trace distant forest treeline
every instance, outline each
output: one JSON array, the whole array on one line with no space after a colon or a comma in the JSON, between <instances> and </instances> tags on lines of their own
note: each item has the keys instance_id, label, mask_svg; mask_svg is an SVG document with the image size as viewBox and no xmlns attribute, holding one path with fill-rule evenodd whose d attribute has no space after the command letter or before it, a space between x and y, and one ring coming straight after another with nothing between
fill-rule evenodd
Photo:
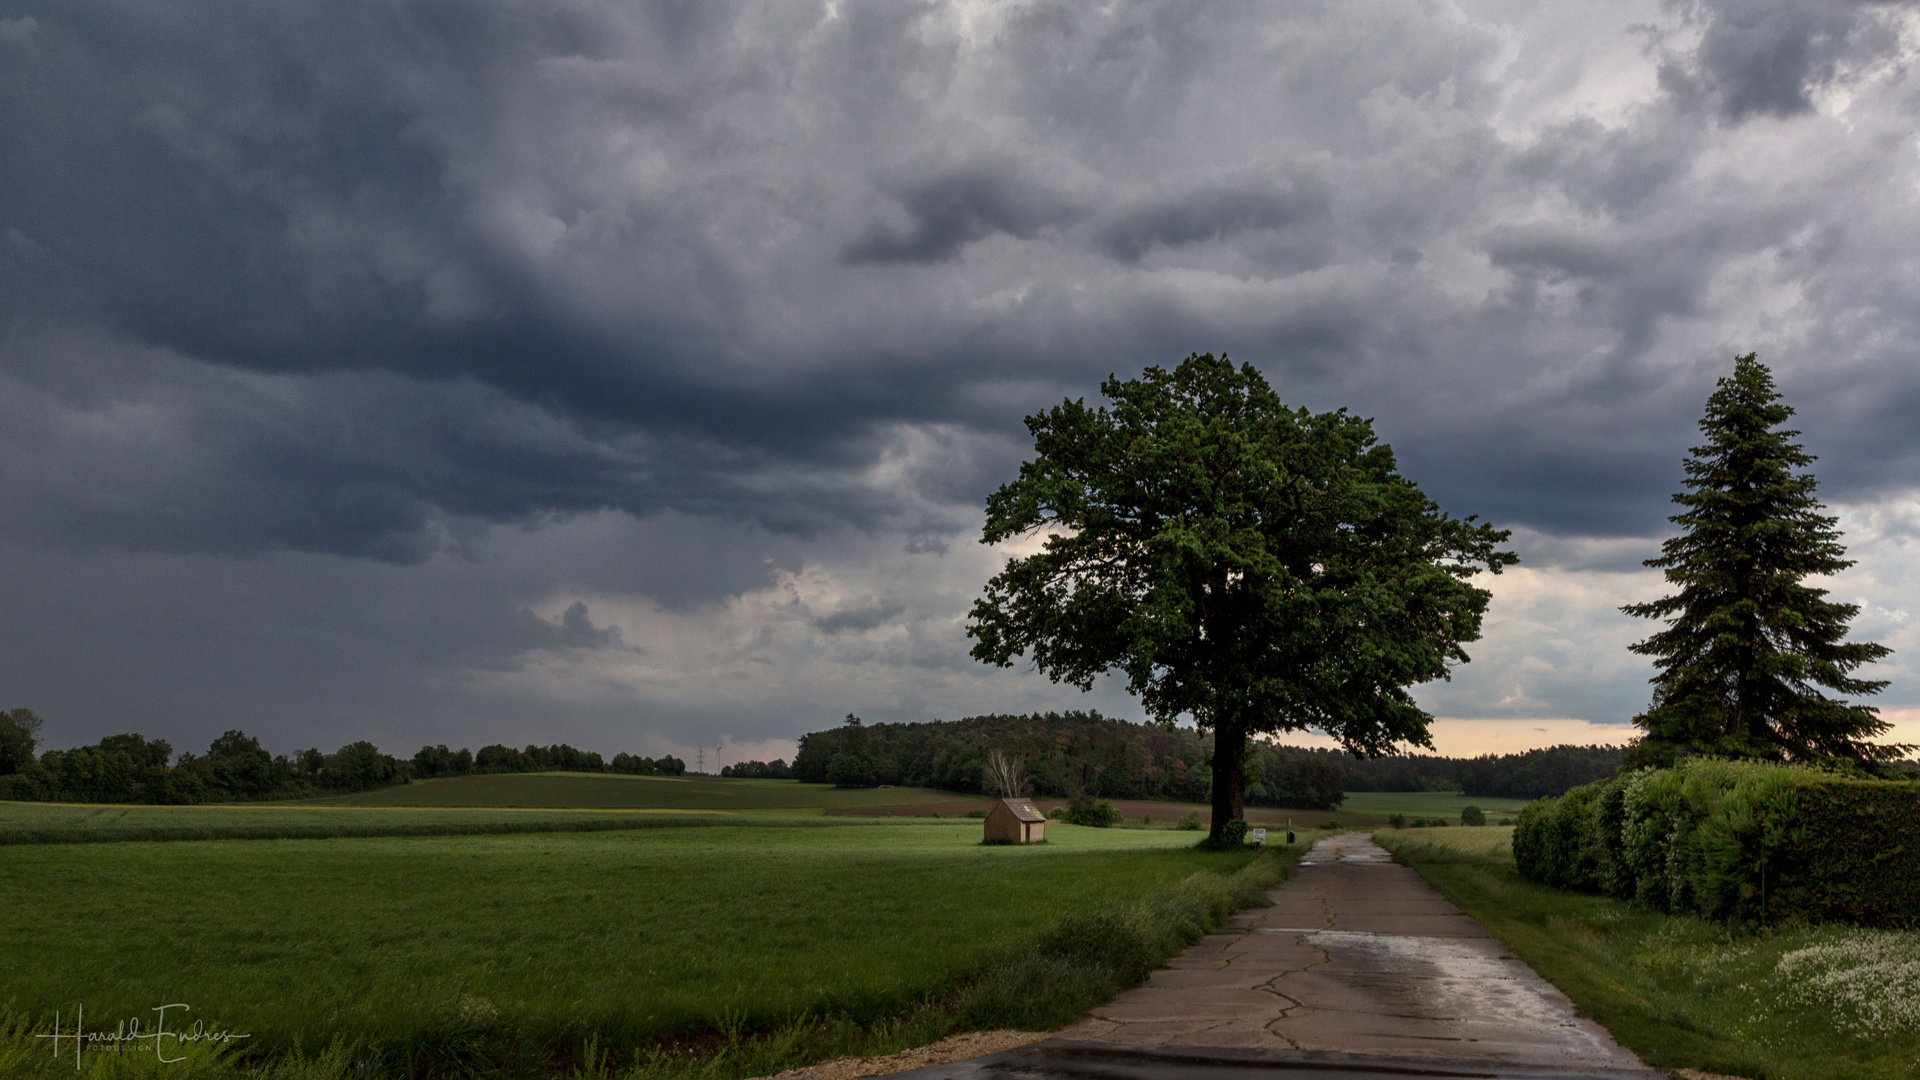
<instances>
[{"instance_id":1,"label":"distant forest treeline","mask_svg":"<svg viewBox=\"0 0 1920 1080\"><path fill-rule=\"evenodd\" d=\"M770 779L788 780L793 778L790 768L783 759L777 759L771 762L749 761L730 766L723 766L719 774L723 778Z\"/></svg>"},{"instance_id":2,"label":"distant forest treeline","mask_svg":"<svg viewBox=\"0 0 1920 1080\"><path fill-rule=\"evenodd\" d=\"M1627 748L1614 746L1566 744L1514 754L1458 758L1429 755L1400 755L1364 760L1333 750L1312 749L1299 751L1339 761L1346 771L1345 790L1351 792L1461 791L1472 796L1530 799L1560 794L1571 788L1615 775L1621 765Z\"/></svg>"},{"instance_id":3,"label":"distant forest treeline","mask_svg":"<svg viewBox=\"0 0 1920 1080\"><path fill-rule=\"evenodd\" d=\"M988 749L998 749L1021 759L1034 795L1205 802L1211 789L1210 740L1193 731L1107 719L1096 711L1021 715L986 715L954 721L865 725L851 715L842 727L803 735L791 770L795 779L851 787L908 785L971 793L987 792L981 768ZM1344 773L1338 763L1274 745L1257 746L1248 776L1247 801L1251 805L1330 810L1341 802Z\"/></svg>"},{"instance_id":4,"label":"distant forest treeline","mask_svg":"<svg viewBox=\"0 0 1920 1080\"><path fill-rule=\"evenodd\" d=\"M562 770L674 775L685 773L685 763L674 756L652 759L622 753L605 763L600 754L562 745L519 749L498 745L452 751L444 746L423 747L410 761L385 754L368 741L353 742L328 755L312 748L290 756L269 754L255 737L231 730L214 740L204 756L182 751L176 758L168 741L129 734L110 736L93 745L35 755L41 722L29 709L0 711L0 800L175 804L303 798L360 792L437 776Z\"/></svg>"},{"instance_id":5,"label":"distant forest treeline","mask_svg":"<svg viewBox=\"0 0 1920 1080\"><path fill-rule=\"evenodd\" d=\"M361 740L328 754L312 748L290 755L270 755L252 735L229 730L199 756L135 734L111 736L94 745L36 754L40 723L30 710L0 711L0 799L85 802L184 803L307 798L358 792L436 777L545 770L682 776L687 764L673 755L654 759L619 752L610 759L563 744L517 748L496 744L474 751L427 745L409 759L396 758ZM724 777L787 779L861 787L893 784L984 794L981 765L989 748L1020 756L1035 795L1206 802L1211 788L1211 739L1195 732L1105 718L1095 711L1014 716L992 715L926 723L864 725L856 721L803 736L794 762L742 762L721 770ZM1622 748L1563 746L1511 755L1463 759L1419 755L1363 760L1332 750L1292 748L1262 742L1253 748L1247 794L1249 805L1331 810L1346 792L1452 790L1491 797L1536 798L1613 775L1622 760Z\"/></svg>"},{"instance_id":6,"label":"distant forest treeline","mask_svg":"<svg viewBox=\"0 0 1920 1080\"><path fill-rule=\"evenodd\" d=\"M978 716L957 721L867 725L852 717L840 727L803 735L791 772L795 779L857 787L892 784L984 793L981 767L987 750L996 748L1022 759L1035 795L1207 802L1211 785L1211 738L1183 728L1173 729L1106 718L1095 712ZM1247 795L1249 805L1331 810L1347 792L1463 791L1469 795L1532 799L1614 775L1622 762L1624 747L1565 745L1517 754L1466 758L1411 754L1364 760L1336 750L1309 749L1259 743L1251 750Z\"/></svg>"}]
</instances>

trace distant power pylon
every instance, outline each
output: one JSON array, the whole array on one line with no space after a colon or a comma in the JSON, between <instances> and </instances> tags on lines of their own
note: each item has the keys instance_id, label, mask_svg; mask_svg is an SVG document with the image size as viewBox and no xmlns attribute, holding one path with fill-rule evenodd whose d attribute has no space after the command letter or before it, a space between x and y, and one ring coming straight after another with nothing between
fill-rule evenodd
<instances>
[{"instance_id":1,"label":"distant power pylon","mask_svg":"<svg viewBox=\"0 0 1920 1080\"><path fill-rule=\"evenodd\" d=\"M700 747L697 751L696 769L695 770L696 775L705 775L704 760L704 749Z\"/></svg>"}]
</instances>

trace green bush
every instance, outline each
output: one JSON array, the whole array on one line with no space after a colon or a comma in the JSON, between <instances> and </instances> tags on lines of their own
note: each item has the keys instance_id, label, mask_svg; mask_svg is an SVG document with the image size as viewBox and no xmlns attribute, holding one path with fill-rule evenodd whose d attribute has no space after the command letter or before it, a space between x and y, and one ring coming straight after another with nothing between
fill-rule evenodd
<instances>
[{"instance_id":1,"label":"green bush","mask_svg":"<svg viewBox=\"0 0 1920 1080\"><path fill-rule=\"evenodd\" d=\"M1486 818L1484 812L1476 806L1471 805L1463 808L1461 815L1461 825L1466 826L1486 826Z\"/></svg>"},{"instance_id":2,"label":"green bush","mask_svg":"<svg viewBox=\"0 0 1920 1080\"><path fill-rule=\"evenodd\" d=\"M1920 926L1920 783L1873 780L1800 766L1692 758L1669 770L1645 769L1530 804L1520 815L1512 845L1519 872L1546 885L1626 898L1654 910L1746 923L1802 918L1877 926Z\"/></svg>"},{"instance_id":3,"label":"green bush","mask_svg":"<svg viewBox=\"0 0 1920 1080\"><path fill-rule=\"evenodd\" d=\"M1121 815L1111 802L1086 798L1076 798L1070 803L1065 816L1067 823L1100 828L1108 828L1120 823Z\"/></svg>"},{"instance_id":4,"label":"green bush","mask_svg":"<svg viewBox=\"0 0 1920 1080\"><path fill-rule=\"evenodd\" d=\"M1244 820L1235 819L1227 822L1221 829L1218 837L1210 836L1202 838L1196 846L1203 850L1224 851L1246 850L1251 826Z\"/></svg>"},{"instance_id":5,"label":"green bush","mask_svg":"<svg viewBox=\"0 0 1920 1080\"><path fill-rule=\"evenodd\" d=\"M1405 829L1408 825L1408 821L1405 815L1401 813L1392 813L1389 817L1389 827L1396 829Z\"/></svg>"},{"instance_id":6,"label":"green bush","mask_svg":"<svg viewBox=\"0 0 1920 1080\"><path fill-rule=\"evenodd\" d=\"M1198 831L1203 827L1200 813L1196 810L1191 810L1178 821L1176 828L1185 831Z\"/></svg>"}]
</instances>

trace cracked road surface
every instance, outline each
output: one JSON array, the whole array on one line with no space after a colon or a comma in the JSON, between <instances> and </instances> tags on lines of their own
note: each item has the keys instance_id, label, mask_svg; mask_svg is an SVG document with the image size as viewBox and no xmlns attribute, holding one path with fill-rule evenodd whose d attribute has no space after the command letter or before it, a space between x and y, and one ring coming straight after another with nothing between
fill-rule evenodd
<instances>
[{"instance_id":1,"label":"cracked road surface","mask_svg":"<svg viewBox=\"0 0 1920 1080\"><path fill-rule=\"evenodd\" d=\"M1249 911L1178 956L1139 987L1100 1007L1045 1042L964 1063L919 1072L926 1080L1003 1077L1165 1078L1194 1074L1224 1080L1230 1072L1287 1070L1289 1077L1387 1075L1657 1077L1598 1025L1576 1015L1571 1002L1388 852L1357 832L1317 842L1287 882L1269 894L1275 906Z\"/></svg>"}]
</instances>

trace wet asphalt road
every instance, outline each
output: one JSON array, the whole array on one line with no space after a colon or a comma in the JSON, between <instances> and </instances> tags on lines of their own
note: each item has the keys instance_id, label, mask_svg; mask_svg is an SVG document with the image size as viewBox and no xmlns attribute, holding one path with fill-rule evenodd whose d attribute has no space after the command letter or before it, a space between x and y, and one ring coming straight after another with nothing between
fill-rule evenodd
<instances>
[{"instance_id":1,"label":"wet asphalt road","mask_svg":"<svg viewBox=\"0 0 1920 1080\"><path fill-rule=\"evenodd\" d=\"M1570 1002L1464 914L1364 834L1344 834L1317 843L1288 882L1270 894L1275 906L1247 912L1177 957L1150 979L1043 1042L970 1061L901 1074L919 1080L1244 1080L1283 1073L1287 1080L1359 1076L1658 1077L1596 1024L1577 1015Z\"/></svg>"}]
</instances>

